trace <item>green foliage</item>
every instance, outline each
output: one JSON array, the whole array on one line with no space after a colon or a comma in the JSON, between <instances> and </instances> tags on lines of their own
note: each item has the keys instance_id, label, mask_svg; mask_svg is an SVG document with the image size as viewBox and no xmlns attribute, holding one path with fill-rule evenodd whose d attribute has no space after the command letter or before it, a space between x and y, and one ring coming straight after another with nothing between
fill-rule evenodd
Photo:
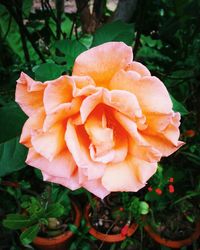
<instances>
[{"instance_id":1,"label":"green foliage","mask_svg":"<svg viewBox=\"0 0 200 250\"><path fill-rule=\"evenodd\" d=\"M122 22L118 20L114 22L106 24L100 28L95 32L93 40L92 47L99 45L106 42L115 41L121 41L127 44L128 45L132 45L134 38L134 29L133 24L127 24Z\"/></svg>"},{"instance_id":2,"label":"green foliage","mask_svg":"<svg viewBox=\"0 0 200 250\"><path fill-rule=\"evenodd\" d=\"M22 128L23 125L26 119L26 115L21 110L17 104L13 103L9 103L4 106L0 108L0 125L1 129L0 142L0 176L4 176L13 172L21 169L26 166L25 161L27 153L27 149L22 145L19 144L19 136L21 132Z\"/></svg>"},{"instance_id":3,"label":"green foliage","mask_svg":"<svg viewBox=\"0 0 200 250\"><path fill-rule=\"evenodd\" d=\"M27 216L20 214L9 214L3 222L3 225L8 228L13 229L19 229L23 228L28 227L33 223L28 217L27 219Z\"/></svg>"},{"instance_id":4,"label":"green foliage","mask_svg":"<svg viewBox=\"0 0 200 250\"><path fill-rule=\"evenodd\" d=\"M1 131L0 138L0 142L4 142L13 138L20 135L21 133L22 127L24 123L27 118L23 111L21 109L17 104L13 103L9 103L2 107L0 107L0 123Z\"/></svg>"},{"instance_id":5,"label":"green foliage","mask_svg":"<svg viewBox=\"0 0 200 250\"><path fill-rule=\"evenodd\" d=\"M19 144L19 137L16 137L0 144L0 177L4 176L13 172L21 169L26 166L25 161L27 153L27 150L23 145Z\"/></svg>"},{"instance_id":6,"label":"green foliage","mask_svg":"<svg viewBox=\"0 0 200 250\"><path fill-rule=\"evenodd\" d=\"M29 227L29 228L22 232L21 236L20 234L20 239L22 243L22 244L27 245L31 243L37 235L40 230L40 226L39 224L35 224L35 225Z\"/></svg>"},{"instance_id":7,"label":"green foliage","mask_svg":"<svg viewBox=\"0 0 200 250\"><path fill-rule=\"evenodd\" d=\"M67 216L71 209L71 204L69 198L67 194L62 188L58 187L53 187L51 188L47 187L47 188L41 196L42 197L38 197L27 195L23 195L21 198L21 208L25 211L24 214L8 214L6 218L3 221L3 225L8 228L13 229L22 229L23 231L20 236L20 241L21 239L22 244L26 245L32 242L39 232L45 227L50 230L49 236L53 235L53 233L58 234L62 232L58 226L60 225L59 221L57 220ZM63 202L65 197L68 202Z\"/></svg>"},{"instance_id":8,"label":"green foliage","mask_svg":"<svg viewBox=\"0 0 200 250\"><path fill-rule=\"evenodd\" d=\"M45 63L34 67L33 70L33 71L35 74L35 79L41 81L45 82L43 81L53 80L61 76L63 72L67 71L65 66L58 65L54 63Z\"/></svg>"},{"instance_id":9,"label":"green foliage","mask_svg":"<svg viewBox=\"0 0 200 250\"><path fill-rule=\"evenodd\" d=\"M183 104L178 101L172 96L170 96L173 103L173 109L175 112L179 112L182 116L187 115L188 115L189 112L188 111L183 105Z\"/></svg>"},{"instance_id":10,"label":"green foliage","mask_svg":"<svg viewBox=\"0 0 200 250\"><path fill-rule=\"evenodd\" d=\"M79 41L66 39L67 40L61 40L56 42L55 44L55 48L61 52L64 56L63 58L62 56L63 62L64 60L66 64L67 62L67 69L70 70L72 69L73 65L75 60L78 55L88 49L81 43Z\"/></svg>"}]
</instances>

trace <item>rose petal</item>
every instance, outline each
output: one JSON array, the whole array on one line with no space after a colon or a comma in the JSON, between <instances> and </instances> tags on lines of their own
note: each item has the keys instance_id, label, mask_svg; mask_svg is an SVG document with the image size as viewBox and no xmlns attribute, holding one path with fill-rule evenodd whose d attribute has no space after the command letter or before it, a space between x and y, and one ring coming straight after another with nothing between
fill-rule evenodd
<instances>
[{"instance_id":1,"label":"rose petal","mask_svg":"<svg viewBox=\"0 0 200 250\"><path fill-rule=\"evenodd\" d=\"M46 113L48 114L50 113L61 104L71 102L72 98L72 79L66 76L62 76L57 79L52 81L47 81L48 85L44 92L44 105Z\"/></svg>"},{"instance_id":2,"label":"rose petal","mask_svg":"<svg viewBox=\"0 0 200 250\"><path fill-rule=\"evenodd\" d=\"M60 177L52 176L43 171L42 170L43 180L46 181L47 181L59 184L64 186L72 190L75 190L81 187L78 181L78 174L77 170L72 176L69 177L71 178L64 178Z\"/></svg>"},{"instance_id":3,"label":"rose petal","mask_svg":"<svg viewBox=\"0 0 200 250\"><path fill-rule=\"evenodd\" d=\"M90 142L88 137L83 127L79 125L76 129L71 119L69 119L67 123L67 128L65 136L65 139L69 150L73 156L74 159L78 167L87 169L88 179L95 179L99 178L103 175L105 166L105 164L101 163L93 162L90 157L89 150L89 146Z\"/></svg>"},{"instance_id":4,"label":"rose petal","mask_svg":"<svg viewBox=\"0 0 200 250\"><path fill-rule=\"evenodd\" d=\"M168 156L175 152L176 151L183 145L186 143L179 141L174 145L168 140L162 136L154 135L156 136L145 134L143 134L143 136L147 142L151 145L156 149L162 153L162 156Z\"/></svg>"},{"instance_id":5,"label":"rose petal","mask_svg":"<svg viewBox=\"0 0 200 250\"><path fill-rule=\"evenodd\" d=\"M108 42L84 52L76 58L73 70L73 75L85 76L84 75L92 77L95 82L98 86L106 86L115 73L119 70L126 67L127 64L131 62L133 57L132 52L132 48L128 46L121 42Z\"/></svg>"},{"instance_id":6,"label":"rose petal","mask_svg":"<svg viewBox=\"0 0 200 250\"><path fill-rule=\"evenodd\" d=\"M91 86L95 86L96 85L93 79L89 76L71 76L72 79L75 83L76 88L81 89L85 87Z\"/></svg>"},{"instance_id":7,"label":"rose petal","mask_svg":"<svg viewBox=\"0 0 200 250\"><path fill-rule=\"evenodd\" d=\"M90 152L93 152L91 156L93 155L92 159L98 161L102 158L104 164L110 161L114 156L113 152L111 152L114 146L113 135L113 131L112 129L107 127L105 123L104 125L103 122L103 111L98 109L94 112L88 118L84 126L89 137L91 142L90 148ZM105 116L104 120L106 120ZM106 155L107 157L104 156Z\"/></svg>"},{"instance_id":8,"label":"rose petal","mask_svg":"<svg viewBox=\"0 0 200 250\"><path fill-rule=\"evenodd\" d=\"M98 104L102 104L102 103L119 111L133 118L136 116L141 117L142 117L142 112L136 98L133 94L126 91L121 91L117 90L109 91L107 89L103 88L99 88L98 92L95 93L85 98L82 103L80 110L80 111L81 116L83 124L85 122L88 116L94 109ZM123 104L126 103L126 105Z\"/></svg>"},{"instance_id":9,"label":"rose petal","mask_svg":"<svg viewBox=\"0 0 200 250\"><path fill-rule=\"evenodd\" d=\"M138 131L136 122L132 120L126 116L118 112L114 112L114 115L116 119L127 132L128 132L129 136L129 142L128 151L131 155L146 161L151 162L156 162L160 160L161 156L162 156L160 152L149 143L142 134Z\"/></svg>"},{"instance_id":10,"label":"rose petal","mask_svg":"<svg viewBox=\"0 0 200 250\"><path fill-rule=\"evenodd\" d=\"M141 77L147 76L151 76L151 74L149 70L142 64L138 62L134 61L129 64L128 65L125 69L127 71L133 71L138 73L138 75L139 73Z\"/></svg>"},{"instance_id":11,"label":"rose petal","mask_svg":"<svg viewBox=\"0 0 200 250\"><path fill-rule=\"evenodd\" d=\"M77 97L73 99L72 100L70 103L64 103L57 106L52 112L52 113L46 115L46 117L44 121L44 125L43 127L44 131L46 131L52 127L52 126L58 122L66 122L67 118L79 112L82 101L82 98L78 97Z\"/></svg>"},{"instance_id":12,"label":"rose petal","mask_svg":"<svg viewBox=\"0 0 200 250\"><path fill-rule=\"evenodd\" d=\"M52 161L49 161L34 150L34 148L30 148L27 157L26 162L27 164L39 169L47 174L51 176L66 178L69 178L74 172L76 168L76 165L70 152L66 149L61 152L57 155L55 157Z\"/></svg>"},{"instance_id":13,"label":"rose petal","mask_svg":"<svg viewBox=\"0 0 200 250\"><path fill-rule=\"evenodd\" d=\"M143 129L143 133L148 135L159 136L169 141L175 146L177 146L178 141L180 134L180 132L178 128L180 124L180 114L178 113L171 112L171 114L166 114L168 115L162 114L148 114L147 117L147 122L148 126L144 131Z\"/></svg>"},{"instance_id":14,"label":"rose petal","mask_svg":"<svg viewBox=\"0 0 200 250\"><path fill-rule=\"evenodd\" d=\"M56 125L46 132L41 131L36 133L32 135L31 140L31 142L35 150L40 154L50 161L52 161L54 157L62 151L66 146L64 138L65 130L65 126L62 124L56 124Z\"/></svg>"},{"instance_id":15,"label":"rose petal","mask_svg":"<svg viewBox=\"0 0 200 250\"><path fill-rule=\"evenodd\" d=\"M110 193L102 184L100 179L96 179L98 180L89 180L85 182L84 181L83 187L98 197L102 199L106 198L104 197L106 196Z\"/></svg>"},{"instance_id":16,"label":"rose petal","mask_svg":"<svg viewBox=\"0 0 200 250\"><path fill-rule=\"evenodd\" d=\"M29 116L30 116L36 112L34 111L36 111L43 106L43 93L46 86L47 85L43 83L38 81L35 81L29 77L29 76L22 72L19 79L17 81L15 97L15 101L19 104L22 110Z\"/></svg>"},{"instance_id":17,"label":"rose petal","mask_svg":"<svg viewBox=\"0 0 200 250\"><path fill-rule=\"evenodd\" d=\"M23 127L22 132L20 139L20 143L24 144L27 147L31 147L31 135L36 131L41 129L42 128L45 117L45 115L44 108L41 108L31 116L28 118Z\"/></svg>"},{"instance_id":18,"label":"rose petal","mask_svg":"<svg viewBox=\"0 0 200 250\"><path fill-rule=\"evenodd\" d=\"M132 71L126 71L122 70L118 72L117 73L112 79L109 85L111 89L118 89L130 91L132 93L136 96L139 103L141 107L143 112L155 112L167 114L167 113L171 113L172 109L172 103L169 95L165 86L164 85L158 78L154 77L144 77L138 80L136 80L134 75L133 75Z\"/></svg>"},{"instance_id":19,"label":"rose petal","mask_svg":"<svg viewBox=\"0 0 200 250\"><path fill-rule=\"evenodd\" d=\"M106 112L108 116L106 119L105 114L100 111L100 108L96 108L92 114L87 120L85 124L85 128L89 136L92 143L90 146L90 155L92 160L105 163L112 162L119 162L125 159L128 151L128 142L126 134L124 130L115 121L113 125L111 119L112 115L110 112ZM107 123L109 123L109 126L114 128L114 129L107 127ZM113 132L116 135L113 138Z\"/></svg>"},{"instance_id":20,"label":"rose petal","mask_svg":"<svg viewBox=\"0 0 200 250\"><path fill-rule=\"evenodd\" d=\"M105 188L109 191L129 191L136 192L140 189L145 186L147 180L155 173L157 168L157 164L155 163L149 163L130 156L126 159L126 160L120 163L115 164L111 164L110 163L108 167L106 167L104 175L102 178L102 183Z\"/></svg>"}]
</instances>

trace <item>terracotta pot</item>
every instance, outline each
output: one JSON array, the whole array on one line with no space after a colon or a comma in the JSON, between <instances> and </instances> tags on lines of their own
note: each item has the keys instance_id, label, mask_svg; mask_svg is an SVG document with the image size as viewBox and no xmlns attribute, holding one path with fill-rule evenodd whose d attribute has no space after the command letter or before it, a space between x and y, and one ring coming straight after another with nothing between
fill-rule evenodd
<instances>
[{"instance_id":1,"label":"terracotta pot","mask_svg":"<svg viewBox=\"0 0 200 250\"><path fill-rule=\"evenodd\" d=\"M194 233L189 237L185 239L181 240L172 240L164 238L163 238L156 232L153 229L150 224L145 225L144 228L151 237L154 240L158 243L167 247L172 248L180 248L184 246L186 246L192 244L192 242L198 239L200 235L200 223L199 221L196 225L196 227Z\"/></svg>"},{"instance_id":2,"label":"terracotta pot","mask_svg":"<svg viewBox=\"0 0 200 250\"><path fill-rule=\"evenodd\" d=\"M59 236L47 238L40 237L36 237L33 242L34 246L38 247L37 248L37 249L44 250L66 250L66 247L69 241L69 239L75 234L71 231L67 231ZM79 209L77 205L73 202L72 203L75 213L75 220L73 224L78 227L79 227L81 218L81 214Z\"/></svg>"},{"instance_id":3,"label":"terracotta pot","mask_svg":"<svg viewBox=\"0 0 200 250\"><path fill-rule=\"evenodd\" d=\"M134 234L134 233L138 227L138 225L134 223L131 224L128 230L127 234L127 236L122 236L121 234L105 234L98 231L90 224L89 217L89 213L92 205L88 204L85 209L84 214L86 221L87 225L90 229L89 228L89 233L97 239L102 241L104 242L113 243L122 241L126 239L126 237L128 236L129 237Z\"/></svg>"}]
</instances>

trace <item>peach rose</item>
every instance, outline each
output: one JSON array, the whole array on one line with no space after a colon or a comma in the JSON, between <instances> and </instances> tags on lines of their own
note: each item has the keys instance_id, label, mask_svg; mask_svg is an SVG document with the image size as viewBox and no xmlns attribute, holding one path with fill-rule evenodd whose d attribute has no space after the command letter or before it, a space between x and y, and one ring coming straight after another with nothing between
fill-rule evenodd
<instances>
[{"instance_id":1,"label":"peach rose","mask_svg":"<svg viewBox=\"0 0 200 250\"><path fill-rule=\"evenodd\" d=\"M22 73L17 83L16 94L16 100L24 111L29 117L23 128L20 142L29 148L29 151L26 162L30 165L40 169L45 180L61 184L73 190L82 186L102 199L112 191L131 191L135 192L144 187L147 181L156 171L158 162L162 156L168 156L178 149L184 143L177 140L179 136L180 114L173 111L170 97L163 83L157 78L152 76L146 67L140 63L133 61L132 48L120 42L109 42L91 49L79 55L75 62L72 76L62 76L55 80L42 83L34 80Z\"/></svg>"}]
</instances>

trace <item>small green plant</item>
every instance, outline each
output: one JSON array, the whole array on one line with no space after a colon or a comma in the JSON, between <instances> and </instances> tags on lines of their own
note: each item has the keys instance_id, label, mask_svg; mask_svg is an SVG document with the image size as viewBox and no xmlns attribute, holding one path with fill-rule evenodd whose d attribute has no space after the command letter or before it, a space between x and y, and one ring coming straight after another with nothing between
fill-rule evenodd
<instances>
[{"instance_id":1,"label":"small green plant","mask_svg":"<svg viewBox=\"0 0 200 250\"><path fill-rule=\"evenodd\" d=\"M68 226L67 222L71 223L70 222L69 217L71 207L70 200L68 196L68 190L66 189L64 190L59 187L55 185L47 186L45 190L40 196L24 195L21 198L20 206L21 208L21 213L9 214L7 216L3 221L3 225L8 228L16 230L20 228L22 232L20 238L22 244L27 245L33 241L35 237L39 234L44 237L52 237L61 234L65 231Z\"/></svg>"}]
</instances>

